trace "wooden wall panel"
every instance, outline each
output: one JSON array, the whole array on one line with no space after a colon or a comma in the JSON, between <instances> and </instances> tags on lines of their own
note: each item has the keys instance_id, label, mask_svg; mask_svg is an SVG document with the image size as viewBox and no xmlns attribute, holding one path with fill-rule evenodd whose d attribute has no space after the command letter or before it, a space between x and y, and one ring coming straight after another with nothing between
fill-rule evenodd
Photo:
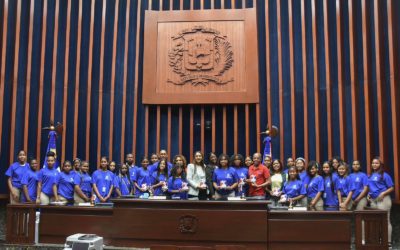
<instances>
[{"instance_id":1,"label":"wooden wall panel","mask_svg":"<svg viewBox=\"0 0 400 250\"><path fill-rule=\"evenodd\" d=\"M21 18L21 10L22 0L17 1L16 26L15 44L14 53L14 62L13 79L11 84L12 86L12 99L11 120L11 128L15 128L16 111L17 99L18 77L19 62L20 40ZM10 141L11 139L9 153L10 151L10 158L13 158L14 154L15 134L15 129L11 129L11 132Z\"/></svg>"},{"instance_id":2,"label":"wooden wall panel","mask_svg":"<svg viewBox=\"0 0 400 250\"><path fill-rule=\"evenodd\" d=\"M358 75L356 71L356 65L357 56L355 52L357 48L356 46L355 35L354 33L356 28L355 25L355 12L353 2L353 0L348 0L349 24L349 32L350 54L350 59L351 91L351 97L352 103L351 101L352 124L353 138L352 143L353 155L353 159L359 159L359 144L358 142L359 130L358 121L359 123L358 108L358 97L357 93L358 87Z\"/></svg>"},{"instance_id":3,"label":"wooden wall panel","mask_svg":"<svg viewBox=\"0 0 400 250\"><path fill-rule=\"evenodd\" d=\"M399 58L399 40L398 42L399 35L396 30L399 24L397 23L396 16L399 14L394 3L395 0L388 0L387 3L388 29L389 58L390 68L390 84L392 119L393 147L393 162L400 162L400 133L398 130L398 125L400 121L400 102L399 91L400 89L399 68L400 63ZM399 184L400 178L399 168L394 167L394 171L395 185L395 196L396 200L399 200L400 192Z\"/></svg>"},{"instance_id":4,"label":"wooden wall panel","mask_svg":"<svg viewBox=\"0 0 400 250\"><path fill-rule=\"evenodd\" d=\"M303 85L303 102L304 122L304 126L303 124L304 132L304 157L308 158L309 154L309 140L308 113L308 103L307 88L308 84L307 71L307 62L306 45L307 47L306 40L306 24L305 1L307 0L301 0L301 19L302 47L302 63Z\"/></svg>"},{"instance_id":5,"label":"wooden wall panel","mask_svg":"<svg viewBox=\"0 0 400 250\"><path fill-rule=\"evenodd\" d=\"M2 35L1 42L2 44L1 49L2 47L1 56L1 71L0 92L0 151L1 149L3 152L2 143L3 125L3 109L4 95L5 79L6 57L7 53L6 48L7 43L8 27L8 20L9 4L8 0L4 0L3 4L2 23Z\"/></svg>"},{"instance_id":6,"label":"wooden wall panel","mask_svg":"<svg viewBox=\"0 0 400 250\"><path fill-rule=\"evenodd\" d=\"M193 151L200 150L250 155L256 151L262 151L260 131L266 124L279 125L280 134L272 143L274 158L305 157L315 156L316 160L323 161L320 155L332 156L335 134L339 135L341 156L351 163L352 158L367 159L361 165L369 172L371 158L379 153L395 180L396 190L395 200L399 201L399 179L400 137L397 127L399 120L399 35L397 11L399 5L393 0L334 0L336 9L328 8L329 0L319 1L314 0L222 1L171 1L92 0L88 2L68 0L67 4L45 0L31 0L26 16L21 16L21 1L1 0L2 11L1 22L0 135L0 164L5 167L15 160L19 145L42 161L47 142L41 128L48 125L44 118L62 117L60 122L67 126L67 119L74 119L68 126L68 132L59 137L61 160L71 160L77 156L90 160L91 168L95 168L102 153L121 152L115 161L122 161L127 151L133 152L137 158L151 150L166 147L171 160L175 153L185 152L190 161ZM143 56L144 18L146 9L187 13L195 9L203 10L210 8L257 8L259 37L259 72L266 80L258 83L263 93L254 93L266 99L265 104L184 105L143 105L141 91L143 84ZM113 26L111 51L106 48L106 26ZM24 44L20 44L22 17L29 25ZM113 24L106 18L106 6L115 7ZM338 129L330 112L336 104L340 119ZM117 80L122 82L122 101L117 106ZM56 98L62 93L62 115L57 115ZM37 123L27 122L31 112L37 112ZM56 71L64 72L60 91ZM82 114L86 114L84 128L77 125ZM37 75L37 94L32 94L34 81L32 77ZM63 52L64 43L58 33L65 29L67 33ZM35 34L41 38L41 46L34 47ZM304 121L298 124L294 121L302 111ZM3 175L0 190L6 192L5 180ZM114 137L114 131L121 128L121 138ZM91 20L87 27L82 22L82 16ZM59 19L58 13L67 13L65 20ZM20 48L25 48L27 56L22 58ZM327 135L320 133L327 122ZM295 41L295 34L301 37L301 45ZM34 62L33 53L37 49L39 56ZM22 103L17 98L21 92L25 99ZM77 138L78 133L85 135L85 141ZM14 129L24 123L23 132ZM106 103L104 96L111 95L110 103ZM109 86L104 77L112 75ZM87 142L82 148L76 145L81 141ZM351 108L351 119L344 116ZM119 55L119 40L124 47ZM338 78L338 93L333 85ZM75 32L71 32L73 23L77 26ZM100 46L94 40L101 36ZM104 121L107 116L110 107L110 120ZM24 110L23 114L15 114L16 110ZM98 91L95 80L100 79ZM44 97L49 97L48 103L43 102ZM46 56L48 46L53 47ZM282 58L287 51L289 58ZM279 123L272 124L273 117ZM291 78L284 77L286 71ZM290 97L290 108L286 104ZM300 96L304 101L295 100ZM294 133L304 131L302 135ZM36 29L40 34L33 33Z\"/></svg>"},{"instance_id":7,"label":"wooden wall panel","mask_svg":"<svg viewBox=\"0 0 400 250\"><path fill-rule=\"evenodd\" d=\"M317 43L317 29L316 24L317 26L316 7L316 0L311 0L312 18L312 37L313 53L313 57L314 65L313 63L314 81L314 95L315 125L315 138L316 143L315 144L316 151L315 153L317 162L318 161L320 161L320 124L319 117L320 113L319 108L319 81L318 64L319 58L318 60Z\"/></svg>"},{"instance_id":8,"label":"wooden wall panel","mask_svg":"<svg viewBox=\"0 0 400 250\"><path fill-rule=\"evenodd\" d=\"M371 112L372 112L370 99L371 93L371 89L370 85L372 84L371 75L371 53L369 49L371 45L370 37L371 33L369 26L370 19L369 12L370 7L369 3L365 0L361 1L362 17L362 26L363 48L363 69L364 74L363 78L364 84L364 99L365 121L366 145L365 143L366 150L366 160L371 162L372 156L371 148L372 146L372 140L371 138L373 133L371 123ZM368 163L367 172L370 173L371 169Z\"/></svg>"},{"instance_id":9,"label":"wooden wall panel","mask_svg":"<svg viewBox=\"0 0 400 250\"><path fill-rule=\"evenodd\" d=\"M29 103L30 97L31 78L32 64L32 48L33 26L34 14L35 14L34 10L36 1L35 0L31 0L30 7L29 31L28 40L28 49L27 54L28 52L27 63L26 85L25 106L25 115L24 119L25 121L24 134L24 138L23 149L27 151L28 145L28 140L29 124L30 102ZM1 133L1 128L0 130L0 135ZM0 142L1 140L1 135L0 137Z\"/></svg>"},{"instance_id":10,"label":"wooden wall panel","mask_svg":"<svg viewBox=\"0 0 400 250\"><path fill-rule=\"evenodd\" d=\"M90 23L90 30L89 47L88 70L88 84L87 93L91 93L92 91L92 79L93 57L93 50L94 28L94 22L95 6L96 0L92 0L91 2ZM90 158L90 127L91 123L90 119L91 109L91 94L88 94L87 101L87 109L86 132L86 139L85 156L88 161ZM79 27L80 27L78 23L78 38L81 36ZM80 52L80 45L78 42L78 52ZM82 19L81 13L79 13L79 19L81 19ZM75 121L74 128L77 128L77 124ZM76 74L76 78L78 79L80 74ZM80 72L79 71L78 64L77 65L77 72ZM77 80L77 83L79 83L79 80ZM81 20L80 20L80 24L81 24ZM78 59L79 63L80 59Z\"/></svg>"},{"instance_id":11,"label":"wooden wall panel","mask_svg":"<svg viewBox=\"0 0 400 250\"><path fill-rule=\"evenodd\" d=\"M70 33L71 11L71 1L68 1L67 13L66 34L66 39L65 60L64 80L63 87L64 91L63 98L63 111L62 120L65 125L66 123L67 116L68 94L68 82L69 60L69 47ZM64 162L65 160L65 150L66 142L65 144L66 137L66 133L63 133L62 136L62 142L61 157L61 161ZM76 157L76 153L74 150L74 158ZM74 131L74 134L77 134L77 131ZM73 105L77 106L77 102ZM76 149L76 143L74 143L75 147ZM79 98L75 98L76 101Z\"/></svg>"}]
</instances>

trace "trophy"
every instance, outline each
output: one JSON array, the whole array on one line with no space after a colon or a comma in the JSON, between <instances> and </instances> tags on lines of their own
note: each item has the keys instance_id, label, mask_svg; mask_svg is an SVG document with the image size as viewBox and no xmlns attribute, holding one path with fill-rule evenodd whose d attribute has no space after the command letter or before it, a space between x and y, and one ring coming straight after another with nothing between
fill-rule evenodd
<instances>
[{"instance_id":1,"label":"trophy","mask_svg":"<svg viewBox=\"0 0 400 250\"><path fill-rule=\"evenodd\" d=\"M182 190L186 190L185 191L189 189L188 187L188 183L186 182L182 182Z\"/></svg>"},{"instance_id":2,"label":"trophy","mask_svg":"<svg viewBox=\"0 0 400 250\"><path fill-rule=\"evenodd\" d=\"M202 188L206 188L207 187L205 181L205 179L201 179L200 182L200 187Z\"/></svg>"},{"instance_id":3,"label":"trophy","mask_svg":"<svg viewBox=\"0 0 400 250\"><path fill-rule=\"evenodd\" d=\"M160 182L162 183L162 187L161 188L163 192L166 192L168 189L168 187L165 181L162 181L164 182Z\"/></svg>"}]
</instances>

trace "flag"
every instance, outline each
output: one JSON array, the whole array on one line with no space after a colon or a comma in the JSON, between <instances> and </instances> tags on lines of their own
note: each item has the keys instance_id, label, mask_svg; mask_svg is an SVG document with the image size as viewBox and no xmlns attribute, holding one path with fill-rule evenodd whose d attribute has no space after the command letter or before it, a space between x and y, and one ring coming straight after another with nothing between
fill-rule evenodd
<instances>
[{"instance_id":1,"label":"flag","mask_svg":"<svg viewBox=\"0 0 400 250\"><path fill-rule=\"evenodd\" d=\"M57 159L56 145L57 133L53 130L49 132L48 139L49 139L48 144L44 161L43 167L46 168L47 168L47 153L50 152L54 152L56 156L55 159L55 163L54 168L58 168L59 166Z\"/></svg>"},{"instance_id":2,"label":"flag","mask_svg":"<svg viewBox=\"0 0 400 250\"><path fill-rule=\"evenodd\" d=\"M272 159L272 151L271 142L272 138L270 136L266 136L263 141L265 146L264 146L263 163L265 162L265 157L268 156Z\"/></svg>"}]
</instances>

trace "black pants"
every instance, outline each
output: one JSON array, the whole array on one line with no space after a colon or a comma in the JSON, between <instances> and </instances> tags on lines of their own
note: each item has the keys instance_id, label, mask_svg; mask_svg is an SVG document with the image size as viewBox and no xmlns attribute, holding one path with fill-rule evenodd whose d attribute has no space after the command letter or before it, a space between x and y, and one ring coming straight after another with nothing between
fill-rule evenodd
<instances>
[{"instance_id":1,"label":"black pants","mask_svg":"<svg viewBox=\"0 0 400 250\"><path fill-rule=\"evenodd\" d=\"M207 200L207 190L199 190L199 192L198 196L192 195L189 194L188 197L191 198L196 198L196 197L200 200Z\"/></svg>"}]
</instances>

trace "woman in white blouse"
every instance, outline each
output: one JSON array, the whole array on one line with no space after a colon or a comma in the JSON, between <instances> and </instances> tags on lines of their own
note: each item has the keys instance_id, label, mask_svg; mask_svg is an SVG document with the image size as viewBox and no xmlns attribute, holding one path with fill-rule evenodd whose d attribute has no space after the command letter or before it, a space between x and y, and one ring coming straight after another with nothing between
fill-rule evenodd
<instances>
[{"instance_id":1,"label":"woman in white blouse","mask_svg":"<svg viewBox=\"0 0 400 250\"><path fill-rule=\"evenodd\" d=\"M194 155L194 159L192 163L188 164L187 169L187 180L189 183L189 191L188 193L189 199L196 200L207 200L207 195L206 174L204 161L204 157L202 153L200 151L196 151Z\"/></svg>"}]
</instances>

